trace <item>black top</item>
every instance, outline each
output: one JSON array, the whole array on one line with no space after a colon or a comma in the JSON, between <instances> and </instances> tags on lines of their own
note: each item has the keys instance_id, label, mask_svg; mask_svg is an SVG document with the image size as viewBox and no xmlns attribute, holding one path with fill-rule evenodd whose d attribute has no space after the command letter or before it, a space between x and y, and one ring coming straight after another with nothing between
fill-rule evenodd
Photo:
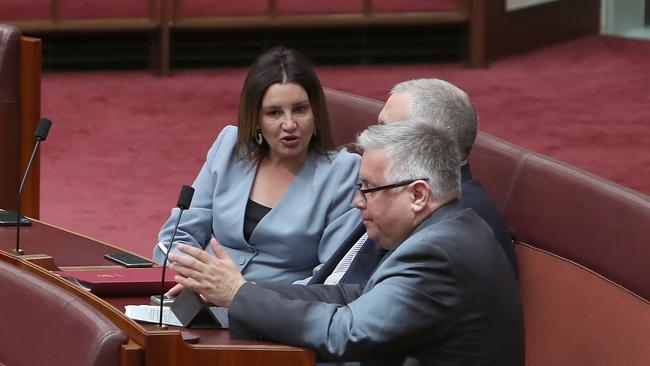
<instances>
[{"instance_id":1,"label":"black top","mask_svg":"<svg viewBox=\"0 0 650 366\"><path fill-rule=\"evenodd\" d=\"M260 204L248 198L245 214L243 231L245 240L248 242L252 233L258 224L266 214L271 211L271 208Z\"/></svg>"}]
</instances>

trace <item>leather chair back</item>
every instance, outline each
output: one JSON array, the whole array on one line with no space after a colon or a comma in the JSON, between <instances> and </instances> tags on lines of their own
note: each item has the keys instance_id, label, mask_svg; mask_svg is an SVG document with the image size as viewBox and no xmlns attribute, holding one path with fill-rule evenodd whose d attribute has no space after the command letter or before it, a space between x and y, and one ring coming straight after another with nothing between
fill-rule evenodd
<instances>
[{"instance_id":1,"label":"leather chair back","mask_svg":"<svg viewBox=\"0 0 650 366\"><path fill-rule=\"evenodd\" d=\"M508 143L486 134L481 134L470 157L474 176L482 182L500 210L510 232L517 243L520 285L524 307L526 334L526 365L646 365L650 359L650 238L650 199L646 196L565 164Z\"/></svg>"},{"instance_id":2,"label":"leather chair back","mask_svg":"<svg viewBox=\"0 0 650 366\"><path fill-rule=\"evenodd\" d=\"M37 276L4 261L0 261L0 289L2 293L0 304L0 364L15 366L50 365L71 365L116 366L120 365L121 345L127 343L127 336L118 328L101 314L84 301L63 289Z\"/></svg>"},{"instance_id":3,"label":"leather chair back","mask_svg":"<svg viewBox=\"0 0 650 366\"><path fill-rule=\"evenodd\" d=\"M336 146L342 146L354 142L358 133L362 132L369 125L376 124L378 115L383 107L383 103L379 101L331 89L325 88L325 95L327 103L330 120L330 128L334 142Z\"/></svg>"},{"instance_id":4,"label":"leather chair back","mask_svg":"<svg viewBox=\"0 0 650 366\"><path fill-rule=\"evenodd\" d=\"M470 157L473 175L485 186L517 244L520 285L524 307L526 338L526 366L542 366L647 365L650 358L650 208L650 200L647 196L484 133L480 132ZM332 90L326 90L332 132L337 146L354 141L356 134L375 122L383 103L378 101Z\"/></svg>"},{"instance_id":5,"label":"leather chair back","mask_svg":"<svg viewBox=\"0 0 650 366\"><path fill-rule=\"evenodd\" d=\"M16 196L19 184L18 167L18 144L20 135L19 126L19 60L21 31L12 25L0 24L0 178L0 209L15 210L16 206Z\"/></svg>"}]
</instances>

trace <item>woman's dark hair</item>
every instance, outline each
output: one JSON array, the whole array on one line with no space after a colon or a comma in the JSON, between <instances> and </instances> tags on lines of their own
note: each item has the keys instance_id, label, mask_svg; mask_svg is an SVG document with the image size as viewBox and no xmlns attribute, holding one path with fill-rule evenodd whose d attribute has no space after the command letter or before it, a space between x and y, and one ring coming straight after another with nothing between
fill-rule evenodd
<instances>
[{"instance_id":1,"label":"woman's dark hair","mask_svg":"<svg viewBox=\"0 0 650 366\"><path fill-rule=\"evenodd\" d=\"M310 141L309 148L319 153L325 154L334 147L329 126L329 117L323 90L320 81L308 61L296 51L280 47L275 47L258 57L247 74L240 97L238 116L239 127L236 145L241 158L257 164L269 154L269 146L265 141L260 145L256 144L255 137L258 129L263 97L270 86L277 83L295 83L304 88L307 93L314 116L315 128L315 134Z\"/></svg>"}]
</instances>

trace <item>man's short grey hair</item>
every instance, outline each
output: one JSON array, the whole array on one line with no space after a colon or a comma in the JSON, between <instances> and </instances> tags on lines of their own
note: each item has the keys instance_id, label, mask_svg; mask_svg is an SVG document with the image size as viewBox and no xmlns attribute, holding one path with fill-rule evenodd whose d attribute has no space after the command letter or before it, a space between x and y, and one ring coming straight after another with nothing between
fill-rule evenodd
<instances>
[{"instance_id":1,"label":"man's short grey hair","mask_svg":"<svg viewBox=\"0 0 650 366\"><path fill-rule=\"evenodd\" d=\"M392 88L391 94L407 91L413 95L413 102L411 107L410 116L424 120L448 131L457 139L462 161L466 159L471 150L477 135L479 124L475 109L466 93L451 83L438 79L417 79L399 83Z\"/></svg>"},{"instance_id":2,"label":"man's short grey hair","mask_svg":"<svg viewBox=\"0 0 650 366\"><path fill-rule=\"evenodd\" d=\"M460 189L460 161L456 142L447 131L440 129L425 121L415 118L410 118L403 121L382 125L372 125L358 136L357 143L362 150L376 149L385 150L388 160L388 164L384 176L387 185L406 180L427 178L433 195L435 199L445 202L458 196Z\"/></svg>"}]
</instances>

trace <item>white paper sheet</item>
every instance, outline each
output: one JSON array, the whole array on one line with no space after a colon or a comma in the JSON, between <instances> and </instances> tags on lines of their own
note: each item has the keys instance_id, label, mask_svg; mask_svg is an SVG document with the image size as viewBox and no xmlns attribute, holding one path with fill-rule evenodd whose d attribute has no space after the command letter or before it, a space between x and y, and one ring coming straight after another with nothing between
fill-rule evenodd
<instances>
[{"instance_id":1,"label":"white paper sheet","mask_svg":"<svg viewBox=\"0 0 650 366\"><path fill-rule=\"evenodd\" d=\"M127 305L125 308L125 315L134 320L152 323L159 323L159 306L145 305ZM163 307L163 324L182 327L181 323L174 314L169 307Z\"/></svg>"}]
</instances>

